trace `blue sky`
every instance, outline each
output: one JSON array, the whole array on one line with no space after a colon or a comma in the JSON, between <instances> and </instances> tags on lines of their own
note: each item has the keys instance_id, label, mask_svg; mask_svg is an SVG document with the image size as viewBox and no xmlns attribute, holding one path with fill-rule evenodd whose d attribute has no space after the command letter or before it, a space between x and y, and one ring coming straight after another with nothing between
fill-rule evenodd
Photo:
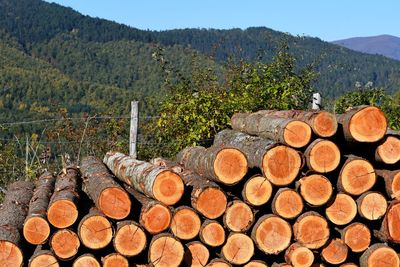
<instances>
[{"instance_id":1,"label":"blue sky","mask_svg":"<svg viewBox=\"0 0 400 267\"><path fill-rule=\"evenodd\" d=\"M239 28L246 28L252 26L264 26L277 30L297 35L315 36L327 41L331 41L350 37L367 36L383 34L390 34L400 37L400 0L394 0L310 0L195 0L73 0L48 0L74 9L86 15L108 19L142 29L159 30L182 28L216 28L220 29Z\"/></svg>"}]
</instances>

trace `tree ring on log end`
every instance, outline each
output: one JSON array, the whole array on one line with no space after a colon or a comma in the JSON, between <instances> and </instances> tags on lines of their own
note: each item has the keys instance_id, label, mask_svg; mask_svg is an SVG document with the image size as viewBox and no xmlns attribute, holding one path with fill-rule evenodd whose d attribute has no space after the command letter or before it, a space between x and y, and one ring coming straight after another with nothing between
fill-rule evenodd
<instances>
[{"instance_id":1,"label":"tree ring on log end","mask_svg":"<svg viewBox=\"0 0 400 267\"><path fill-rule=\"evenodd\" d=\"M76 206L73 202L69 200L64 199L62 200L58 200L52 203L48 209L47 213L47 217L49 221L54 227L59 228L66 228L74 224L78 217L78 210Z\"/></svg>"},{"instance_id":2,"label":"tree ring on log end","mask_svg":"<svg viewBox=\"0 0 400 267\"><path fill-rule=\"evenodd\" d=\"M219 151L215 158L214 165L214 170L215 174L221 182L227 185L233 185L242 180L246 174L248 170L248 164L247 159L243 153L240 150L232 148L224 148Z\"/></svg>"},{"instance_id":3,"label":"tree ring on log end","mask_svg":"<svg viewBox=\"0 0 400 267\"><path fill-rule=\"evenodd\" d=\"M31 244L37 245L42 244L46 241L50 234L50 228L49 224L46 219L45 219L41 217L31 217L24 223L23 230L23 234L26 240Z\"/></svg>"},{"instance_id":4,"label":"tree ring on log end","mask_svg":"<svg viewBox=\"0 0 400 267\"><path fill-rule=\"evenodd\" d=\"M0 260L1 266L15 266L22 267L23 265L23 254L21 250L18 246L11 242L3 240L0 240Z\"/></svg>"},{"instance_id":5,"label":"tree ring on log end","mask_svg":"<svg viewBox=\"0 0 400 267\"><path fill-rule=\"evenodd\" d=\"M125 218L129 215L131 208L131 202L129 197L125 190L118 187L111 187L103 190L100 195L98 200L99 208L105 215L113 219L120 220Z\"/></svg>"},{"instance_id":6,"label":"tree ring on log end","mask_svg":"<svg viewBox=\"0 0 400 267\"><path fill-rule=\"evenodd\" d=\"M225 212L227 205L227 198L222 189L209 187L202 192L199 196L196 201L196 209L202 214L206 217L210 219L215 219L221 216Z\"/></svg>"},{"instance_id":7,"label":"tree ring on log end","mask_svg":"<svg viewBox=\"0 0 400 267\"><path fill-rule=\"evenodd\" d=\"M387 128L387 121L383 112L380 108L370 106L363 109L354 114L351 118L349 122L349 130L352 136L356 141L361 142L374 142L378 141L383 138L386 132Z\"/></svg>"},{"instance_id":8,"label":"tree ring on log end","mask_svg":"<svg viewBox=\"0 0 400 267\"><path fill-rule=\"evenodd\" d=\"M338 127L336 118L332 113L324 111L318 113L314 119L313 129L318 136L323 137L329 137L333 136L336 132Z\"/></svg>"},{"instance_id":9,"label":"tree ring on log end","mask_svg":"<svg viewBox=\"0 0 400 267\"><path fill-rule=\"evenodd\" d=\"M166 170L158 174L155 180L152 188L154 196L154 198L158 200L166 205L173 205L177 203L181 198L184 192L184 185L182 180L180 176L172 171Z\"/></svg>"},{"instance_id":10,"label":"tree ring on log end","mask_svg":"<svg viewBox=\"0 0 400 267\"><path fill-rule=\"evenodd\" d=\"M311 140L312 132L311 127L306 123L301 121L295 120L293 120L288 123L285 128L283 136L285 141L288 145L292 147L299 148L306 146L310 141Z\"/></svg>"}]
</instances>

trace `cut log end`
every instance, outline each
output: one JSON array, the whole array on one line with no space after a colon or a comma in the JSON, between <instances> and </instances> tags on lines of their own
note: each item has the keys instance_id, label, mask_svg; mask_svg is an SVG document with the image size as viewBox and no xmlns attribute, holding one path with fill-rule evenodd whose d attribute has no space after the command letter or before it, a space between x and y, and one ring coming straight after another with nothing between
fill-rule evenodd
<instances>
[{"instance_id":1,"label":"cut log end","mask_svg":"<svg viewBox=\"0 0 400 267\"><path fill-rule=\"evenodd\" d=\"M331 182L324 176L317 174L304 177L299 180L300 190L300 194L304 199L308 203L313 206L321 206L327 203L331 197L333 193L333 188Z\"/></svg>"},{"instance_id":2,"label":"cut log end","mask_svg":"<svg viewBox=\"0 0 400 267\"><path fill-rule=\"evenodd\" d=\"M8 266L13 266L22 267L23 265L23 254L21 250L18 246L11 242L3 240L0 240L0 265L5 267Z\"/></svg>"},{"instance_id":3,"label":"cut log end","mask_svg":"<svg viewBox=\"0 0 400 267\"><path fill-rule=\"evenodd\" d=\"M348 248L346 244L340 239L334 239L322 250L321 255L321 256L327 263L332 264L340 264L346 261L348 254Z\"/></svg>"},{"instance_id":4,"label":"cut log end","mask_svg":"<svg viewBox=\"0 0 400 267\"><path fill-rule=\"evenodd\" d=\"M316 135L327 138L332 136L336 133L338 126L338 124L336 118L332 113L323 111L318 113L319 114L315 116L314 120L313 127L312 127Z\"/></svg>"},{"instance_id":5,"label":"cut log end","mask_svg":"<svg viewBox=\"0 0 400 267\"><path fill-rule=\"evenodd\" d=\"M249 206L245 203L237 200L232 202L228 204L228 207L224 215L224 223L228 228L230 230L234 232L244 232L248 230L254 222L254 215L252 211Z\"/></svg>"},{"instance_id":6,"label":"cut log end","mask_svg":"<svg viewBox=\"0 0 400 267\"><path fill-rule=\"evenodd\" d=\"M326 215L329 220L333 223L337 225L344 225L349 223L356 217L357 213L357 206L355 201L349 195L341 193L337 194L333 202L326 210Z\"/></svg>"},{"instance_id":7,"label":"cut log end","mask_svg":"<svg viewBox=\"0 0 400 267\"><path fill-rule=\"evenodd\" d=\"M233 233L228 237L226 242L222 249L222 254L225 259L229 262L236 265L241 265L247 263L251 258L254 254L254 245L252 239L248 236L242 233Z\"/></svg>"},{"instance_id":8,"label":"cut log end","mask_svg":"<svg viewBox=\"0 0 400 267\"><path fill-rule=\"evenodd\" d=\"M117 253L112 253L102 258L103 267L129 267L129 263L127 259L123 256Z\"/></svg>"},{"instance_id":9,"label":"cut log end","mask_svg":"<svg viewBox=\"0 0 400 267\"><path fill-rule=\"evenodd\" d=\"M246 181L246 182L243 189L242 194L244 200L251 205L256 206L260 206L268 202L272 195L272 186L268 179L262 176L255 176Z\"/></svg>"},{"instance_id":10,"label":"cut log end","mask_svg":"<svg viewBox=\"0 0 400 267\"><path fill-rule=\"evenodd\" d=\"M129 215L131 208L131 201L128 194L122 188L116 187L110 187L103 190L100 195L98 202L99 208L105 215L113 219L120 220L125 218Z\"/></svg>"},{"instance_id":11,"label":"cut log end","mask_svg":"<svg viewBox=\"0 0 400 267\"><path fill-rule=\"evenodd\" d=\"M376 174L372 165L372 164L365 160L361 159L354 159L352 160L348 160L343 167L340 174L339 181L339 187L345 192L352 195L360 195L365 192L372 188L376 181Z\"/></svg>"},{"instance_id":12,"label":"cut log end","mask_svg":"<svg viewBox=\"0 0 400 267\"><path fill-rule=\"evenodd\" d=\"M400 202L395 202L394 204L390 206L386 215L386 217L383 223L385 223L387 226L388 233L387 233L390 240L398 244L400 244Z\"/></svg>"},{"instance_id":13,"label":"cut log end","mask_svg":"<svg viewBox=\"0 0 400 267\"><path fill-rule=\"evenodd\" d=\"M47 240L50 234L50 228L49 224L46 219L45 219L41 217L31 217L25 221L23 228L23 235L27 241L31 244L37 245L42 244Z\"/></svg>"},{"instance_id":14,"label":"cut log end","mask_svg":"<svg viewBox=\"0 0 400 267\"><path fill-rule=\"evenodd\" d=\"M202 226L200 232L200 237L203 243L204 243L209 246L213 247L217 247L222 245L225 241L225 231L222 225L215 221L205 221Z\"/></svg>"},{"instance_id":15,"label":"cut log end","mask_svg":"<svg viewBox=\"0 0 400 267\"><path fill-rule=\"evenodd\" d=\"M221 189L217 188L211 188L211 187L204 190L199 196L196 201L196 208L201 214L210 219L215 219L221 216L225 212L227 205L227 198L225 194Z\"/></svg>"},{"instance_id":16,"label":"cut log end","mask_svg":"<svg viewBox=\"0 0 400 267\"><path fill-rule=\"evenodd\" d=\"M102 216L90 216L83 221L78 232L81 240L83 244L87 247L91 249L100 249L106 247L111 241L113 237L113 233L112 226L110 222L106 217Z\"/></svg>"},{"instance_id":17,"label":"cut log end","mask_svg":"<svg viewBox=\"0 0 400 267\"><path fill-rule=\"evenodd\" d=\"M386 199L381 193L375 192L366 192L357 199L357 205L359 214L363 217L369 220L377 220L384 216L386 212L387 208L387 203Z\"/></svg>"},{"instance_id":18,"label":"cut log end","mask_svg":"<svg viewBox=\"0 0 400 267\"><path fill-rule=\"evenodd\" d=\"M311 266L314 261L314 255L312 251L308 248L298 244L299 243L294 243L290 246L289 246L285 253L285 261L293 266L300 267L307 267Z\"/></svg>"},{"instance_id":19,"label":"cut log end","mask_svg":"<svg viewBox=\"0 0 400 267\"><path fill-rule=\"evenodd\" d=\"M394 175L391 185L390 184L392 194L389 196L396 199L400 199L400 171Z\"/></svg>"},{"instance_id":20,"label":"cut log end","mask_svg":"<svg viewBox=\"0 0 400 267\"><path fill-rule=\"evenodd\" d=\"M272 207L274 214L282 217L285 219L291 219L295 218L300 215L304 207L302 197L297 192L292 189L286 188L278 190L275 196L273 202Z\"/></svg>"},{"instance_id":21,"label":"cut log end","mask_svg":"<svg viewBox=\"0 0 400 267\"><path fill-rule=\"evenodd\" d=\"M297 151L289 147L280 145L275 147L271 149L265 154L263 158L262 167L264 175L268 178L271 183L278 186L284 186L292 183L297 176L299 172L302 165L302 159Z\"/></svg>"},{"instance_id":22,"label":"cut log end","mask_svg":"<svg viewBox=\"0 0 400 267\"><path fill-rule=\"evenodd\" d=\"M240 151L236 149L232 148L226 148L220 150L215 159L214 164L214 170L216 175L223 184L229 185L233 185L241 181L246 174L248 169L248 163L246 158L244 154Z\"/></svg>"},{"instance_id":23,"label":"cut log end","mask_svg":"<svg viewBox=\"0 0 400 267\"><path fill-rule=\"evenodd\" d=\"M153 190L154 198L158 200L166 205L173 205L177 203L181 198L184 192L184 185L182 180L180 176L172 171L166 170L159 174L154 182L153 186Z\"/></svg>"},{"instance_id":24,"label":"cut log end","mask_svg":"<svg viewBox=\"0 0 400 267\"><path fill-rule=\"evenodd\" d=\"M186 253L185 254L185 262L187 266L196 267L202 267L206 265L208 263L210 255L209 251L205 245L198 241L194 241L187 244L186 246L188 249Z\"/></svg>"},{"instance_id":25,"label":"cut log end","mask_svg":"<svg viewBox=\"0 0 400 267\"><path fill-rule=\"evenodd\" d=\"M114 241L114 247L116 251L122 255L129 257L135 256L141 253L145 249L147 241L146 235L144 231L136 223L132 222L128 222L121 227L119 227L115 234Z\"/></svg>"},{"instance_id":26,"label":"cut log end","mask_svg":"<svg viewBox=\"0 0 400 267\"><path fill-rule=\"evenodd\" d=\"M360 259L360 267L396 267L400 266L400 261L399 256L394 249L391 248L383 244L379 243L373 245L367 250L363 253Z\"/></svg>"},{"instance_id":27,"label":"cut log end","mask_svg":"<svg viewBox=\"0 0 400 267\"><path fill-rule=\"evenodd\" d=\"M376 150L376 160L380 161L387 164L394 164L400 161L400 139L396 137L392 136L388 136L384 143L378 146Z\"/></svg>"},{"instance_id":28,"label":"cut log end","mask_svg":"<svg viewBox=\"0 0 400 267\"><path fill-rule=\"evenodd\" d=\"M244 267L268 267L268 266L265 262L258 260L253 260L244 265Z\"/></svg>"},{"instance_id":29,"label":"cut log end","mask_svg":"<svg viewBox=\"0 0 400 267\"><path fill-rule=\"evenodd\" d=\"M310 142L312 134L312 131L310 126L304 122L296 120L293 120L286 125L285 130L283 136L286 143L290 146L296 148L300 148L305 146Z\"/></svg>"},{"instance_id":30,"label":"cut log end","mask_svg":"<svg viewBox=\"0 0 400 267\"><path fill-rule=\"evenodd\" d=\"M278 254L287 248L290 244L291 239L292 235L292 231L291 227L289 223L277 216L273 215L263 215L257 222L253 228L251 235L252 238L260 250L268 254Z\"/></svg>"},{"instance_id":31,"label":"cut log end","mask_svg":"<svg viewBox=\"0 0 400 267\"><path fill-rule=\"evenodd\" d=\"M29 265L29 267L42 267L46 266L47 267L58 267L60 266L57 259L52 255L50 254L41 254L43 255L39 255L30 260ZM13 265L7 265L10 266L15 266ZM87 265L85 266L89 266L91 265Z\"/></svg>"},{"instance_id":32,"label":"cut log end","mask_svg":"<svg viewBox=\"0 0 400 267\"><path fill-rule=\"evenodd\" d=\"M100 263L99 262L93 255L89 254L86 254L82 255L75 260L72 266L73 267L101 267ZM51 267L53 266L51 265L45 265Z\"/></svg>"},{"instance_id":33,"label":"cut log end","mask_svg":"<svg viewBox=\"0 0 400 267\"><path fill-rule=\"evenodd\" d=\"M351 250L352 251L357 253L365 251L369 246L371 242L371 233L369 229L366 225L359 223L354 223L348 226L343 230L342 239L345 243Z\"/></svg>"},{"instance_id":34,"label":"cut log end","mask_svg":"<svg viewBox=\"0 0 400 267\"><path fill-rule=\"evenodd\" d=\"M352 136L356 141L361 142L374 142L378 141L383 138L386 132L387 128L387 122L384 113L378 108L370 106L362 109L355 113L351 118L349 122L349 130Z\"/></svg>"},{"instance_id":35,"label":"cut log end","mask_svg":"<svg viewBox=\"0 0 400 267\"><path fill-rule=\"evenodd\" d=\"M184 257L184 248L180 242L176 239L169 235L162 234L154 237L150 245L149 252L149 260L152 265L160 267L169 267L180 266L181 263Z\"/></svg>"},{"instance_id":36,"label":"cut log end","mask_svg":"<svg viewBox=\"0 0 400 267\"><path fill-rule=\"evenodd\" d=\"M341 156L340 151L337 145L331 141L322 139L318 139L313 142L310 145L307 149L305 153L307 160L308 167L312 170L321 173L327 173L332 171L336 169L339 165Z\"/></svg>"},{"instance_id":37,"label":"cut log end","mask_svg":"<svg viewBox=\"0 0 400 267\"><path fill-rule=\"evenodd\" d=\"M141 223L147 231L151 234L156 234L161 232L167 229L170 225L171 220L172 216L170 209L165 206L161 204L154 204L145 211L141 213L141 217L140 219Z\"/></svg>"},{"instance_id":38,"label":"cut log end","mask_svg":"<svg viewBox=\"0 0 400 267\"><path fill-rule=\"evenodd\" d=\"M76 255L80 246L80 241L78 237L75 233L70 230L66 229L62 229L53 234L52 239L51 237L50 244L52 249L55 255L59 258L63 260L68 260Z\"/></svg>"},{"instance_id":39,"label":"cut log end","mask_svg":"<svg viewBox=\"0 0 400 267\"><path fill-rule=\"evenodd\" d=\"M77 207L75 203L69 200L59 200L54 202L48 207L47 216L48 220L54 227L62 229L62 228L66 228L74 224L76 221L78 217L78 211Z\"/></svg>"},{"instance_id":40,"label":"cut log end","mask_svg":"<svg viewBox=\"0 0 400 267\"><path fill-rule=\"evenodd\" d=\"M297 219L293 227L295 239L302 245L310 249L318 249L322 247L328 240L330 236L330 231L326 219L320 215L314 212L306 212Z\"/></svg>"},{"instance_id":41,"label":"cut log end","mask_svg":"<svg viewBox=\"0 0 400 267\"><path fill-rule=\"evenodd\" d=\"M220 259L214 259L210 261L211 262L204 267L232 267L232 265L224 260Z\"/></svg>"},{"instance_id":42,"label":"cut log end","mask_svg":"<svg viewBox=\"0 0 400 267\"><path fill-rule=\"evenodd\" d=\"M201 226L201 222L200 218L195 211L188 207L184 207L179 209L174 213L171 224L171 229L173 234L177 237L182 240L189 240L194 238L198 235Z\"/></svg>"}]
</instances>

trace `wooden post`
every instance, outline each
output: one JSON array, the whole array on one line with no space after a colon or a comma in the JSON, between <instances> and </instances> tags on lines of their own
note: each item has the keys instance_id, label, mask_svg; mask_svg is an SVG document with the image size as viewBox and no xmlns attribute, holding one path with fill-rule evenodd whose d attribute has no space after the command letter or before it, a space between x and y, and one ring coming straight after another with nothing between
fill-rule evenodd
<instances>
[{"instance_id":1,"label":"wooden post","mask_svg":"<svg viewBox=\"0 0 400 267\"><path fill-rule=\"evenodd\" d=\"M313 93L312 109L315 110L319 110L322 108L321 101L322 103L322 98L320 94L321 93Z\"/></svg>"},{"instance_id":2,"label":"wooden post","mask_svg":"<svg viewBox=\"0 0 400 267\"><path fill-rule=\"evenodd\" d=\"M138 123L138 101L131 101L131 110L130 129L129 149L129 154L130 156L135 158L136 160L137 154L137 143Z\"/></svg>"}]
</instances>

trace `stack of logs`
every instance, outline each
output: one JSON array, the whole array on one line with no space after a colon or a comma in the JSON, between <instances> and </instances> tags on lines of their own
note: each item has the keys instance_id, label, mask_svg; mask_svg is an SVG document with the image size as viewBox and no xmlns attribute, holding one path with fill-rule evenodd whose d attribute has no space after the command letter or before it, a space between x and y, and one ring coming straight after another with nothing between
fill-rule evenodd
<instances>
[{"instance_id":1,"label":"stack of logs","mask_svg":"<svg viewBox=\"0 0 400 267\"><path fill-rule=\"evenodd\" d=\"M66 168L56 177L47 172L40 176L34 185L30 182L16 182L9 187L0 211L0 266L75 266L156 266L160 267L187 266L228 266L237 265L251 267L274 266L323 266L400 267L400 134L387 129L387 121L381 110L370 106L359 106L339 116L323 111L264 111L235 114L231 120L232 129L223 130L217 134L211 147L188 147L181 151L173 161L159 158L144 162L117 152L108 152L102 161L94 157L85 157L79 167L71 166Z\"/></svg>"}]
</instances>

